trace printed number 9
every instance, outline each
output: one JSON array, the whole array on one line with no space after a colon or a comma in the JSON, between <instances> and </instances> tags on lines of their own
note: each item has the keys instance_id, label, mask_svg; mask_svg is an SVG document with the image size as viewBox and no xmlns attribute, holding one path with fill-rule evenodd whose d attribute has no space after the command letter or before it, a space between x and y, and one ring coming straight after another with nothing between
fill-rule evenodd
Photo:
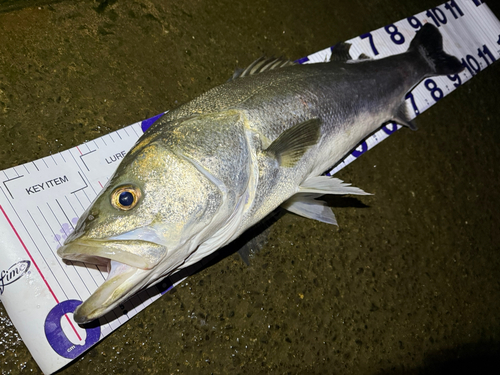
<instances>
[{"instance_id":1,"label":"printed number 9","mask_svg":"<svg viewBox=\"0 0 500 375\"><path fill-rule=\"evenodd\" d=\"M384 27L387 33L391 36L391 39L395 44L400 45L404 43L405 39L403 35L399 32L397 27L393 24L391 24Z\"/></svg>"},{"instance_id":2,"label":"printed number 9","mask_svg":"<svg viewBox=\"0 0 500 375\"><path fill-rule=\"evenodd\" d=\"M453 83L454 87L459 87L462 83L460 76L457 74L453 75L448 75L448 77L451 81L455 82Z\"/></svg>"},{"instance_id":3,"label":"printed number 9","mask_svg":"<svg viewBox=\"0 0 500 375\"><path fill-rule=\"evenodd\" d=\"M418 30L419 29L422 27L422 24L416 17L412 16L410 17L408 17L407 20L409 23L413 28Z\"/></svg>"},{"instance_id":4,"label":"printed number 9","mask_svg":"<svg viewBox=\"0 0 500 375\"><path fill-rule=\"evenodd\" d=\"M444 95L442 90L438 87L434 80L430 79L426 79L424 83L425 87L430 91L432 97L436 102L441 99L442 99Z\"/></svg>"}]
</instances>

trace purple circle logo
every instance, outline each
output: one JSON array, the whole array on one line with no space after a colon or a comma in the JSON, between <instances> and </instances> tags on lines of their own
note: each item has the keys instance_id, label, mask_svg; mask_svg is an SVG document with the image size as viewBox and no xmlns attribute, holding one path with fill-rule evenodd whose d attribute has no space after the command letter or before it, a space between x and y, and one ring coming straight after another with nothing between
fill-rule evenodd
<instances>
[{"instance_id":1,"label":"purple circle logo","mask_svg":"<svg viewBox=\"0 0 500 375\"><path fill-rule=\"evenodd\" d=\"M66 313L74 313L75 309L83 302L78 300L66 300L54 306L47 316L45 322L45 334L49 343L56 353L65 358L72 359L77 357L99 341L101 331L100 326L90 328L86 328L86 338L84 344L81 345L75 344L69 340L62 328L61 320Z\"/></svg>"}]
</instances>

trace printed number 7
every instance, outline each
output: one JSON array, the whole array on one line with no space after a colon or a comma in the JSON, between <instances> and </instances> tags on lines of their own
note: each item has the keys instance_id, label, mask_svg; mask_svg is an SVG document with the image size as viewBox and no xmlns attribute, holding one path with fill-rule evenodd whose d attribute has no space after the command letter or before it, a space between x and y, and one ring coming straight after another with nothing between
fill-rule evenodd
<instances>
[{"instance_id":1,"label":"printed number 7","mask_svg":"<svg viewBox=\"0 0 500 375\"><path fill-rule=\"evenodd\" d=\"M378 50L376 48L374 43L372 34L369 32L364 34L363 33L360 37L361 39L365 39L368 38L370 43L370 45L375 56L379 54Z\"/></svg>"}]
</instances>

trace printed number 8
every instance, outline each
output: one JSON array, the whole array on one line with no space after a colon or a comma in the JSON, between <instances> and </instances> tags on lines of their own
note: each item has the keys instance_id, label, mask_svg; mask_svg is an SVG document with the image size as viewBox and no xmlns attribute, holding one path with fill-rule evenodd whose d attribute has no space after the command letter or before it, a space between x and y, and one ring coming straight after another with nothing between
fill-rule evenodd
<instances>
[{"instance_id":1,"label":"printed number 8","mask_svg":"<svg viewBox=\"0 0 500 375\"><path fill-rule=\"evenodd\" d=\"M426 79L424 83L425 87L430 91L432 97L436 102L441 99L442 99L444 95L442 90L438 87L434 80L430 79Z\"/></svg>"},{"instance_id":2,"label":"printed number 8","mask_svg":"<svg viewBox=\"0 0 500 375\"><path fill-rule=\"evenodd\" d=\"M391 24L384 27L387 33L391 36L391 39L395 44L400 45L404 43L405 39L402 33L399 32L397 27L393 24Z\"/></svg>"}]
</instances>

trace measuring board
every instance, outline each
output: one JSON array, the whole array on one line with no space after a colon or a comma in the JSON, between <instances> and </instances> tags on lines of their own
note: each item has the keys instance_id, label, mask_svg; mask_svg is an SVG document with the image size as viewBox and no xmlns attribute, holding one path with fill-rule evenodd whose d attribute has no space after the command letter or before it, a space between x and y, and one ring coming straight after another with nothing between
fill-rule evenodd
<instances>
[{"instance_id":1,"label":"measuring board","mask_svg":"<svg viewBox=\"0 0 500 375\"><path fill-rule=\"evenodd\" d=\"M5 170L0 172L0 293L3 304L25 343L44 373L48 374L56 371L77 357L162 295L187 275L176 275L140 293L89 327L81 327L72 320L73 310L105 281L107 272L103 267L75 262L64 263L55 253L73 229L79 217L91 203L111 176L122 158L149 126L161 115L137 123L60 153ZM406 51L416 32L426 22L438 27L444 38L444 51L459 58L466 69L458 75L435 77L423 80L406 98L407 110L415 117L497 60L500 56L500 23L486 5L479 0L454 0L347 41L352 44L350 52L354 60L363 53L375 59ZM356 149L329 172L331 176L401 127L391 122L360 144ZM332 50L328 48L298 60L302 64L328 61Z\"/></svg>"}]
</instances>

